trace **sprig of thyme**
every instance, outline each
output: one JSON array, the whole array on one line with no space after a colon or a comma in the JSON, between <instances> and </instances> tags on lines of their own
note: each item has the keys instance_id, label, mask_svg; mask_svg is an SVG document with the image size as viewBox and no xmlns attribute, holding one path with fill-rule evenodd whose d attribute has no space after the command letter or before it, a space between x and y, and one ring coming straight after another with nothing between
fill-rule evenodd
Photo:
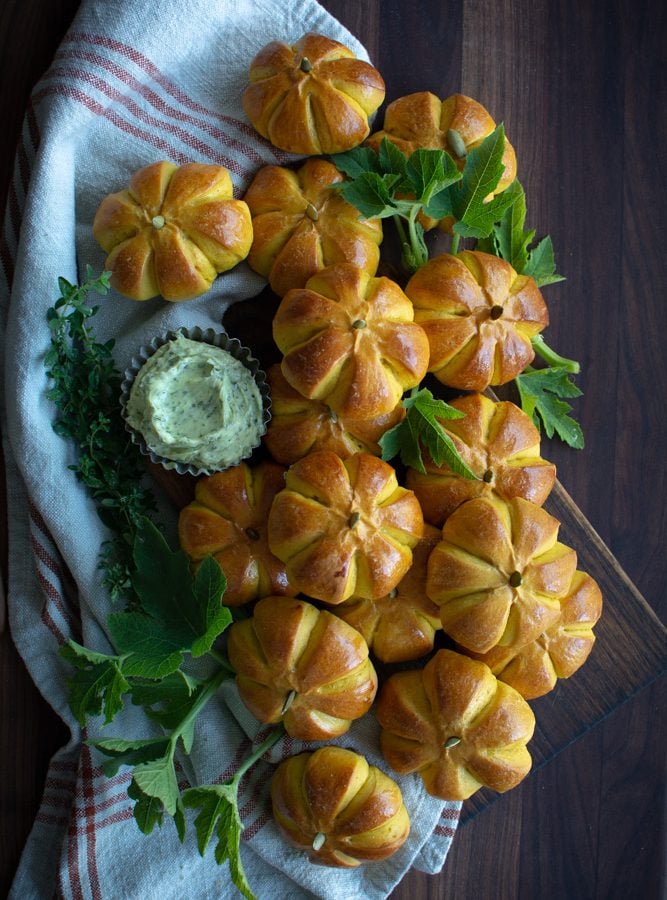
<instances>
[{"instance_id":1,"label":"sprig of thyme","mask_svg":"<svg viewBox=\"0 0 667 900\"><path fill-rule=\"evenodd\" d=\"M87 487L96 503L99 516L113 535L102 547L100 565L104 572L104 583L114 601L124 597L131 605L136 601L130 577L134 539L139 521L155 508L154 498L141 483L145 470L138 450L131 442L123 422L119 404L121 378L112 357L113 339L103 343L96 341L89 321L100 307L89 305L89 294L105 295L109 289L110 273L105 272L96 278L91 268L87 266L85 282L80 285L72 284L64 278L58 278L60 296L46 314L51 334L51 347L45 358L46 372L53 384L47 395L58 411L53 427L58 435L73 440L78 452L78 462L69 467Z\"/></svg>"}]
</instances>

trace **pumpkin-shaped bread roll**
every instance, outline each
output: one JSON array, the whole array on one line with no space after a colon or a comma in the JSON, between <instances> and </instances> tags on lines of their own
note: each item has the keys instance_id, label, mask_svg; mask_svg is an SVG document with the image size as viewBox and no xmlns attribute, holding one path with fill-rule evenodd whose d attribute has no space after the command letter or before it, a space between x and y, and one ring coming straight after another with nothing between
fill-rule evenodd
<instances>
[{"instance_id":1,"label":"pumpkin-shaped bread roll","mask_svg":"<svg viewBox=\"0 0 667 900\"><path fill-rule=\"evenodd\" d=\"M556 476L556 466L540 457L540 434L528 415L510 401L495 402L481 394L475 393L451 400L450 405L465 415L461 419L441 420L442 427L452 440L459 454L479 480L464 478L445 465L437 466L426 451L423 455L425 473L409 468L406 475L406 485L415 492L421 504L425 520L440 527L446 519L461 503L479 496L497 495L507 500L518 496L542 506L553 486Z\"/></svg>"},{"instance_id":2,"label":"pumpkin-shaped bread roll","mask_svg":"<svg viewBox=\"0 0 667 900\"><path fill-rule=\"evenodd\" d=\"M252 618L238 621L230 627L227 648L230 662L237 673L236 682L241 699L257 719L268 724L282 722L291 737L303 740L328 740L347 732L352 720L359 718L369 710L377 691L377 676L368 656L368 647L359 632L328 611L321 611L305 601L284 597L266 597L256 604Z\"/></svg>"},{"instance_id":3,"label":"pumpkin-shaped bread roll","mask_svg":"<svg viewBox=\"0 0 667 900\"><path fill-rule=\"evenodd\" d=\"M383 233L380 219L364 219L356 208L346 201L334 187L345 179L332 163L320 158L307 160L298 171L276 166L267 166L260 169L244 196L252 215L253 241L248 260L251 269L268 278L273 291L281 297L290 289L304 287L309 278L323 268L336 263L349 262L375 275L378 264Z\"/></svg>"},{"instance_id":4,"label":"pumpkin-shaped bread roll","mask_svg":"<svg viewBox=\"0 0 667 900\"><path fill-rule=\"evenodd\" d=\"M581 571L576 571L567 594L560 600L561 614L557 621L529 644L519 648L497 646L484 655L474 655L489 666L497 677L513 687L527 699L535 699L551 691L559 679L568 678L582 666L591 652L595 639L593 629L602 612L602 595L598 585L591 576Z\"/></svg>"},{"instance_id":5,"label":"pumpkin-shaped bread roll","mask_svg":"<svg viewBox=\"0 0 667 900\"><path fill-rule=\"evenodd\" d=\"M303 753L286 759L278 767L271 781L272 814L280 831L290 844L307 852L312 863L353 869L364 861L386 859L403 845L410 831L409 817L398 785L378 768L368 764L364 757L350 750L328 745L310 753Z\"/></svg>"},{"instance_id":6,"label":"pumpkin-shaped bread roll","mask_svg":"<svg viewBox=\"0 0 667 900\"><path fill-rule=\"evenodd\" d=\"M464 251L456 255L444 254L434 257L414 274L406 287L406 292L414 305L415 321L421 324L428 337L430 352L428 369L445 385L463 390L482 391L491 385L500 385L514 379L536 356L530 340L548 325L548 311L540 290L533 278L518 274L508 262L495 256L477 251Z\"/></svg>"},{"instance_id":7,"label":"pumpkin-shaped bread roll","mask_svg":"<svg viewBox=\"0 0 667 900\"><path fill-rule=\"evenodd\" d=\"M272 418L264 438L265 444L274 460L285 465L290 465L315 450L327 449L344 458L359 452L366 452L379 456L381 452L378 442L384 433L402 420L406 414L403 406L399 405L390 413L371 419L360 420L338 415L322 401L306 399L288 383L282 373L280 366L276 364L269 369L266 376L271 390Z\"/></svg>"},{"instance_id":8,"label":"pumpkin-shaped bread roll","mask_svg":"<svg viewBox=\"0 0 667 900\"><path fill-rule=\"evenodd\" d=\"M423 669L396 673L385 682L379 694L376 715L382 727L380 746L386 762L401 775L416 772L422 777L427 792L444 800L465 800L483 786L502 793L517 785L530 771L532 761L526 745L533 735L535 718L528 704L517 691L496 679L487 665L450 650L440 650Z\"/></svg>"},{"instance_id":9,"label":"pumpkin-shaped bread roll","mask_svg":"<svg viewBox=\"0 0 667 900\"><path fill-rule=\"evenodd\" d=\"M560 613L560 600L567 592L576 568L576 552L558 541L559 522L542 508L520 498L505 502L497 498L483 497L463 503L446 521L442 531L442 541L434 547L428 561L427 594L439 607L443 630L466 649L483 654L498 644L519 647L535 639L558 620Z\"/></svg>"},{"instance_id":10,"label":"pumpkin-shaped bread roll","mask_svg":"<svg viewBox=\"0 0 667 900\"><path fill-rule=\"evenodd\" d=\"M296 463L287 472L285 489L276 495L268 519L268 538L271 551L285 563L290 583L309 596L331 604L338 604L352 596L379 598L389 593L401 580L412 564L412 550L423 535L423 518L420 506L413 493L399 486L394 469L387 463L372 455L360 453L343 460L331 451L315 451Z\"/></svg>"},{"instance_id":11,"label":"pumpkin-shaped bread roll","mask_svg":"<svg viewBox=\"0 0 667 900\"><path fill-rule=\"evenodd\" d=\"M267 519L273 499L284 486L284 468L274 463L263 462L253 468L244 463L198 481L195 490L195 501L182 509L179 518L179 538L181 547L193 561L198 562L208 555L213 555L222 568L227 580L227 588L222 600L225 605L235 606L272 594L295 594L297 590L290 585L284 565L270 552L267 541Z\"/></svg>"},{"instance_id":12,"label":"pumpkin-shaped bread roll","mask_svg":"<svg viewBox=\"0 0 667 900\"><path fill-rule=\"evenodd\" d=\"M189 163L179 167L167 161L160 161L140 169L131 176L128 189L108 195L98 208L93 225L93 235L108 255L104 266L111 274L111 286L131 299L142 301L160 295L170 301L180 301L198 296L209 290L217 274L225 272L247 257L252 243L252 228L250 212L245 202L233 199L233 188L228 169L215 165Z\"/></svg>"},{"instance_id":13,"label":"pumpkin-shaped bread roll","mask_svg":"<svg viewBox=\"0 0 667 900\"><path fill-rule=\"evenodd\" d=\"M418 148L446 150L461 170L464 166L467 153L478 145L495 130L496 124L486 109L476 100L461 94L455 94L442 101L431 92L418 92L397 99L387 106L384 119L383 129L371 135L366 143L378 152L382 139L387 138L409 158ZM517 167L515 151L506 137L502 161L504 170L497 185L487 199L505 190L516 179ZM427 230L438 224L437 220L426 217L420 217ZM446 218L440 222L442 228L449 229L452 220Z\"/></svg>"},{"instance_id":14,"label":"pumpkin-shaped bread roll","mask_svg":"<svg viewBox=\"0 0 667 900\"><path fill-rule=\"evenodd\" d=\"M273 319L273 338L284 356L281 366L286 380L304 396L325 402L338 414L360 419L382 416L395 409L405 391L419 384L428 367L429 347L425 331L413 322L414 313L412 304L398 285L386 277L373 278L365 271L350 264L340 264L326 269L309 279L305 288L292 290L283 299Z\"/></svg>"},{"instance_id":15,"label":"pumpkin-shaped bread roll","mask_svg":"<svg viewBox=\"0 0 667 900\"><path fill-rule=\"evenodd\" d=\"M426 525L422 539L413 551L413 564L398 585L388 594L376 600L359 598L353 598L335 607L335 613L359 631L365 639L373 655L383 663L394 663L418 659L433 650L435 634L440 627L439 608L426 596L426 583L427 561L431 551L440 538L439 529Z\"/></svg>"},{"instance_id":16,"label":"pumpkin-shaped bread roll","mask_svg":"<svg viewBox=\"0 0 667 900\"><path fill-rule=\"evenodd\" d=\"M384 101L385 85L379 73L370 63L357 59L353 52L342 44L321 34L307 33L292 46L280 41L272 41L259 51L251 63L249 73L250 83L243 94L243 107L254 128L275 146L288 152L310 156L346 151L361 143L370 132L369 118Z\"/></svg>"}]
</instances>

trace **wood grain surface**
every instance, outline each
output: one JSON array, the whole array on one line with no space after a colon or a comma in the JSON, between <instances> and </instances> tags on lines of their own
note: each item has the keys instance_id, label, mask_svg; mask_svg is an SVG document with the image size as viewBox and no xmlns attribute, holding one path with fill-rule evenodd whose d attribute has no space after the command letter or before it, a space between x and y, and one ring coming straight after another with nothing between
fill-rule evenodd
<instances>
[{"instance_id":1,"label":"wood grain surface","mask_svg":"<svg viewBox=\"0 0 667 900\"><path fill-rule=\"evenodd\" d=\"M552 512L566 520L569 540L611 590L595 653L585 668L552 697L538 702L537 770L517 788L501 798L480 797L468 804L445 867L439 877L410 872L391 896L397 900L437 898L659 898L665 894L665 679L654 680L664 656L664 637L659 625L667 613L665 515L667 369L662 343L667 277L665 250L667 191L664 164L667 141L667 12L663 3L625 0L429 0L413 4L378 0L324 0L323 4L363 42L387 82L387 99L426 89L442 97L461 91L481 101L505 128L517 152L520 177L527 194L530 226L553 237L559 269L568 281L544 289L551 313L548 342L583 365L576 411L586 433L586 448L579 453L555 442L544 442L543 455L556 462L563 491L552 499ZM0 637L0 895L5 896L39 802L48 758L69 736L32 685L6 631ZM79 4L66 0L6 0L0 8L0 106L4 116L0 155L0 198L3 208L15 146L29 90L47 67ZM233 306L226 327L243 329L241 310ZM6 529L0 526L0 550L6 574ZM595 531L575 517L568 493Z\"/></svg>"}]
</instances>

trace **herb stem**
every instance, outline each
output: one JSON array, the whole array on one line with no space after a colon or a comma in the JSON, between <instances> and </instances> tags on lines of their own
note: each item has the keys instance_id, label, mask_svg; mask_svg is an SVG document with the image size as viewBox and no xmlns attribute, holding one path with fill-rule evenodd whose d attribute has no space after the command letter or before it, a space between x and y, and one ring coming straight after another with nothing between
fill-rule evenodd
<instances>
[{"instance_id":1,"label":"herb stem","mask_svg":"<svg viewBox=\"0 0 667 900\"><path fill-rule=\"evenodd\" d=\"M208 654L212 658L228 673L229 673L235 676L236 672L230 663L227 657L222 653L218 651L211 649Z\"/></svg>"},{"instance_id":2,"label":"herb stem","mask_svg":"<svg viewBox=\"0 0 667 900\"><path fill-rule=\"evenodd\" d=\"M570 373L577 374L580 372L580 364L576 361L561 356L547 345L542 336L539 334L532 337L531 342L535 353L543 359L548 365L560 368Z\"/></svg>"},{"instance_id":3,"label":"herb stem","mask_svg":"<svg viewBox=\"0 0 667 900\"><path fill-rule=\"evenodd\" d=\"M228 677L228 673L225 669L221 668L206 682L198 698L180 723L170 736L170 746L169 751L170 757L173 757L179 737L189 726L192 721L194 721L203 708L216 693L224 680Z\"/></svg>"},{"instance_id":4,"label":"herb stem","mask_svg":"<svg viewBox=\"0 0 667 900\"><path fill-rule=\"evenodd\" d=\"M245 773L249 769L257 762L266 751L276 744L281 737L285 734L284 726L281 724L271 731L262 743L242 762L234 776L232 782L238 784Z\"/></svg>"},{"instance_id":5,"label":"herb stem","mask_svg":"<svg viewBox=\"0 0 667 900\"><path fill-rule=\"evenodd\" d=\"M456 232L453 232L450 250L450 254L454 255L458 252L459 248L460 240L460 234Z\"/></svg>"}]
</instances>

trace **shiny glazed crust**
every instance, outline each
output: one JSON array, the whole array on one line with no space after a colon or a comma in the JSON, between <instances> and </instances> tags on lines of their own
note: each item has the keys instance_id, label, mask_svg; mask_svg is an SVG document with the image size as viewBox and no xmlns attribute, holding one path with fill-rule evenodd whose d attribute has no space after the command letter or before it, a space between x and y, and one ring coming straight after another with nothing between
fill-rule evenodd
<instances>
[{"instance_id":1,"label":"shiny glazed crust","mask_svg":"<svg viewBox=\"0 0 667 900\"><path fill-rule=\"evenodd\" d=\"M131 178L128 189L107 196L98 208L93 224L93 236L108 255L104 267L112 273L111 286L133 300L146 300L161 294L167 301L178 301L193 298L209 290L217 274L227 271L248 256L252 241L252 227L249 209L243 201L235 200L229 172L221 166L191 163L179 167L163 160L138 170Z\"/></svg>"},{"instance_id":2,"label":"shiny glazed crust","mask_svg":"<svg viewBox=\"0 0 667 900\"><path fill-rule=\"evenodd\" d=\"M290 289L304 287L309 278L325 267L336 263L349 262L375 275L379 260L379 248L383 234L381 221L377 219L363 219L359 211L331 187L343 181L343 176L333 164L321 159L309 159L298 171L267 165L259 170L244 197L252 215L253 244L247 261L251 268L269 279L272 290L282 298Z\"/></svg>"},{"instance_id":3,"label":"shiny glazed crust","mask_svg":"<svg viewBox=\"0 0 667 900\"><path fill-rule=\"evenodd\" d=\"M338 415L322 401L306 399L285 380L279 365L275 364L267 373L267 379L271 390L272 418L264 438L265 444L274 460L285 465L290 465L315 450L328 449L344 459L358 452L365 452L380 456L379 439L385 432L403 419L406 414L401 404L388 414L371 419L360 420Z\"/></svg>"},{"instance_id":4,"label":"shiny glazed crust","mask_svg":"<svg viewBox=\"0 0 667 900\"><path fill-rule=\"evenodd\" d=\"M360 419L382 416L394 410L405 391L419 384L426 372L429 355L428 341L424 330L413 322L414 311L411 303L398 285L386 277L375 278L349 263L329 267L310 279L305 288L290 291L283 299L273 319L273 337L283 355L281 367L286 380L303 396L325 402L339 415Z\"/></svg>"},{"instance_id":5,"label":"shiny glazed crust","mask_svg":"<svg viewBox=\"0 0 667 900\"><path fill-rule=\"evenodd\" d=\"M302 600L284 597L267 597L257 603L252 618L235 622L230 629L227 648L229 659L237 674L237 685L241 699L259 721L272 724L282 721L289 736L303 740L327 740L345 733L353 720L369 711L377 690L377 676L368 656L368 647L359 633L329 612L319 610Z\"/></svg>"},{"instance_id":6,"label":"shiny glazed crust","mask_svg":"<svg viewBox=\"0 0 667 900\"><path fill-rule=\"evenodd\" d=\"M444 385L464 390L482 391L491 385L504 384L520 374L535 358L530 339L543 330L549 322L547 307L534 279L518 274L509 263L495 256L477 251L464 251L454 256L448 253L434 257L413 275L406 287L406 293L414 305L415 319L426 331L430 348L429 369Z\"/></svg>"},{"instance_id":7,"label":"shiny glazed crust","mask_svg":"<svg viewBox=\"0 0 667 900\"><path fill-rule=\"evenodd\" d=\"M307 595L331 604L339 604L353 595L370 598L379 598L389 593L406 574L412 563L412 550L423 535L423 518L420 506L413 493L399 486L394 469L387 463L369 454L360 453L343 460L331 451L322 450L311 453L293 465L287 472L285 489L276 496L269 515L268 538L271 551L285 563L290 582Z\"/></svg>"},{"instance_id":8,"label":"shiny glazed crust","mask_svg":"<svg viewBox=\"0 0 667 900\"><path fill-rule=\"evenodd\" d=\"M369 765L363 757L349 750L334 746L328 746L284 760L273 775L271 793L274 819L286 839L293 845L307 852L312 863L349 868L358 866L362 861L385 859L402 846L408 836L410 828L409 818L398 785L378 768ZM318 836L322 844L315 850L313 844Z\"/></svg>"},{"instance_id":9,"label":"shiny glazed crust","mask_svg":"<svg viewBox=\"0 0 667 900\"><path fill-rule=\"evenodd\" d=\"M587 659L595 643L593 628L599 619L602 611L602 594L595 580L584 572L576 571L567 594L560 600L561 614L558 620L535 640L520 649L497 646L484 655L474 655L489 666L499 679L512 686L526 699L535 699L551 691L559 679L569 677L580 668Z\"/></svg>"},{"instance_id":10,"label":"shiny glazed crust","mask_svg":"<svg viewBox=\"0 0 667 900\"><path fill-rule=\"evenodd\" d=\"M426 573L427 561L431 551L440 538L439 529L426 525L422 539L413 551L413 564L396 588L387 595L376 600L353 598L335 607L335 613L355 628L362 634L374 656L385 664L418 659L433 650L435 634L441 627L438 607L426 597Z\"/></svg>"},{"instance_id":11,"label":"shiny glazed crust","mask_svg":"<svg viewBox=\"0 0 667 900\"><path fill-rule=\"evenodd\" d=\"M273 463L263 462L253 469L244 463L198 481L195 490L195 500L180 511L178 527L180 546L194 562L198 562L211 553L218 562L227 577L227 588L222 600L225 605L236 606L272 594L294 595L297 591L290 585L284 565L270 552L267 540L267 519L274 497L284 486L284 467Z\"/></svg>"},{"instance_id":12,"label":"shiny glazed crust","mask_svg":"<svg viewBox=\"0 0 667 900\"><path fill-rule=\"evenodd\" d=\"M555 483L556 466L540 457L540 436L529 416L510 401L495 402L478 393L450 400L448 404L464 414L464 418L441 421L442 427L452 440L461 457L480 480L464 478L451 470L447 465L437 466L427 453L423 454L426 474L413 469L407 469L406 485L415 492L421 504L425 520L439 527L461 503L479 496L497 495L506 500L521 497L539 505L543 504Z\"/></svg>"},{"instance_id":13,"label":"shiny glazed crust","mask_svg":"<svg viewBox=\"0 0 667 900\"><path fill-rule=\"evenodd\" d=\"M368 119L384 101L385 85L379 73L370 63L357 59L351 50L333 39L314 33L307 33L293 46L273 40L259 52L250 65L249 76L250 84L243 94L243 107L254 128L275 146L289 152L311 156L345 151L361 143L370 132Z\"/></svg>"},{"instance_id":14,"label":"shiny glazed crust","mask_svg":"<svg viewBox=\"0 0 667 900\"><path fill-rule=\"evenodd\" d=\"M428 563L427 594L439 606L443 629L461 646L478 653L484 653L497 645L520 647L533 640L556 622L560 615L560 600L567 592L576 568L576 552L557 541L559 522L542 508L520 498L507 502L491 497L473 499L461 505L446 521L442 533L442 541L433 549Z\"/></svg>"},{"instance_id":15,"label":"shiny glazed crust","mask_svg":"<svg viewBox=\"0 0 667 900\"><path fill-rule=\"evenodd\" d=\"M380 744L386 762L400 774L418 772L430 794L445 800L465 800L484 785L498 792L505 792L518 784L530 770L532 762L526 745L534 733L535 718L526 701L512 688L498 681L486 665L450 650L440 650L423 669L397 673L387 680L379 693L376 714L382 728Z\"/></svg>"}]
</instances>

